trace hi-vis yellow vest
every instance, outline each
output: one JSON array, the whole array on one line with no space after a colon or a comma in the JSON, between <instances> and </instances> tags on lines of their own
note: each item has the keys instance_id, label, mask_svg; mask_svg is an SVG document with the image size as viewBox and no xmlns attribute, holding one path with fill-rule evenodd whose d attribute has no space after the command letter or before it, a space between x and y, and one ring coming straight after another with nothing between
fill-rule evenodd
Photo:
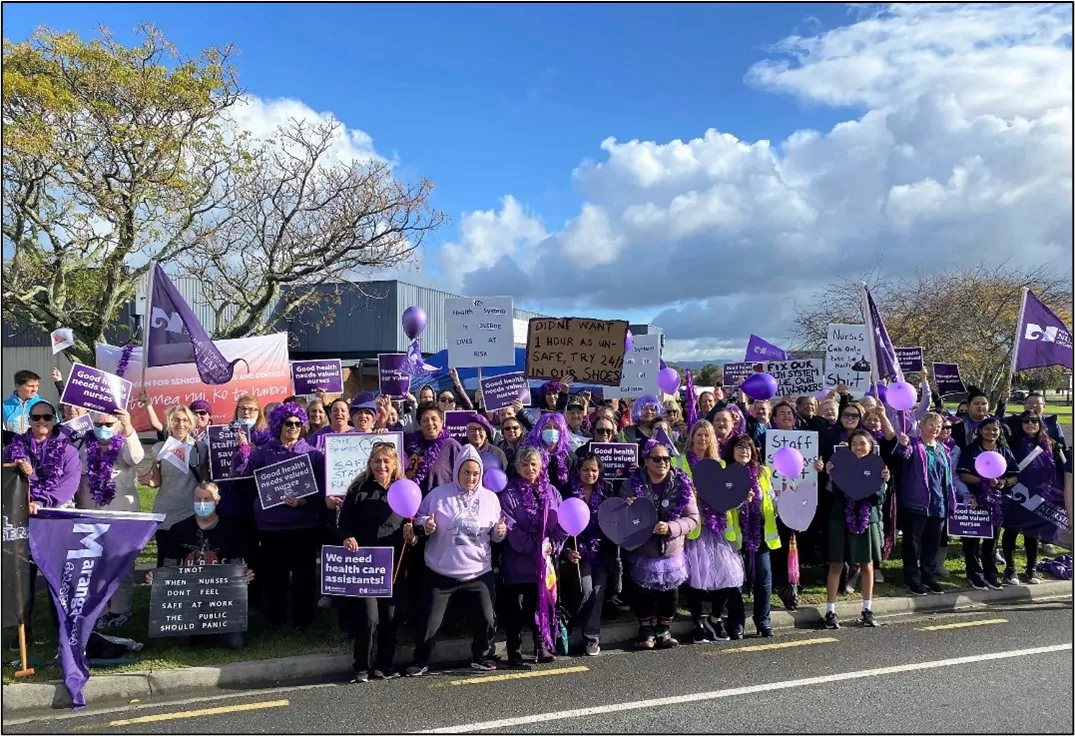
<instances>
[{"instance_id":1,"label":"hi-vis yellow vest","mask_svg":"<svg viewBox=\"0 0 1075 736\"><path fill-rule=\"evenodd\" d=\"M771 492L771 470L765 466L759 466L759 486L762 493L763 528L763 538L767 546L771 549L779 549L781 545L776 525L776 514ZM738 508L726 512L726 523L724 534L724 539L737 548L742 548L742 533L740 528ZM673 465L683 471L694 481L685 453L673 459ZM703 521L691 532L687 536L688 541L700 538ZM722 466L725 461L719 460Z\"/></svg>"}]
</instances>

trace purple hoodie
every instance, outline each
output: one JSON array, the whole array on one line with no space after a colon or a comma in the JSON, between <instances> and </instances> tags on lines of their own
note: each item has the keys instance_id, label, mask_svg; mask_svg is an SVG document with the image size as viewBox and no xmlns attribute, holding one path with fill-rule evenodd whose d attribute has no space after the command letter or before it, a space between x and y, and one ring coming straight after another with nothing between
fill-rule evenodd
<instances>
[{"instance_id":1,"label":"purple hoodie","mask_svg":"<svg viewBox=\"0 0 1075 736\"><path fill-rule=\"evenodd\" d=\"M277 531L318 528L321 511L324 507L325 478L324 473L324 454L311 447L304 439L300 439L290 448L285 448L279 440L272 440L261 446L252 449L245 460L241 452L236 452L232 457L233 472L243 475L252 475L254 470L283 461L294 455L309 454L319 494L305 497L305 505L294 507L283 505L264 510L257 495L253 501L253 511L257 529L261 531Z\"/></svg>"},{"instance_id":2,"label":"purple hoodie","mask_svg":"<svg viewBox=\"0 0 1075 736\"><path fill-rule=\"evenodd\" d=\"M32 429L15 436L12 442L3 452L3 462L13 462L15 458L25 457L31 464L33 471L29 477L31 500L45 507L52 508L63 506L73 500L81 482L82 464L78 448L73 443L70 431L64 427L58 427L41 443L32 438Z\"/></svg>"}]
</instances>

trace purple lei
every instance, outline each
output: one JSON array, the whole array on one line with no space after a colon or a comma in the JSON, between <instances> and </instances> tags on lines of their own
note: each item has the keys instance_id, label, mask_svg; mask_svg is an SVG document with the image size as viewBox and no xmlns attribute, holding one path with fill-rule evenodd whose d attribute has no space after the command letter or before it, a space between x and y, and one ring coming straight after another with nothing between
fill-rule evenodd
<instances>
[{"instance_id":1,"label":"purple lei","mask_svg":"<svg viewBox=\"0 0 1075 736\"><path fill-rule=\"evenodd\" d=\"M845 521L847 530L852 534L861 534L866 532L870 523L870 504L864 500L857 501L847 497L845 507Z\"/></svg>"},{"instance_id":2,"label":"purple lei","mask_svg":"<svg viewBox=\"0 0 1075 736\"><path fill-rule=\"evenodd\" d=\"M660 502L670 493L679 490L678 502L671 512L669 519L682 518L683 514L693 497L689 478L679 468L671 468L670 472L666 481L664 490L659 500L650 485L644 478L647 472L643 469L631 474L630 487L633 495L637 498L650 497L659 510L661 506Z\"/></svg>"},{"instance_id":3,"label":"purple lei","mask_svg":"<svg viewBox=\"0 0 1075 736\"><path fill-rule=\"evenodd\" d=\"M29 480L30 496L35 499L42 499L47 498L58 483L58 479L52 469L61 467L66 444L70 440L61 433L51 435L43 441L44 449L44 459L39 463L35 463L38 453L31 455L27 450L27 444L31 450L36 441L27 435L20 435L12 444L9 451L9 456L12 461L23 460L29 461L34 469L33 475L38 476Z\"/></svg>"},{"instance_id":4,"label":"purple lei","mask_svg":"<svg viewBox=\"0 0 1075 736\"><path fill-rule=\"evenodd\" d=\"M121 356L118 363L115 375L122 377L124 376L128 368L131 357L135 346L131 343L129 343L122 348Z\"/></svg>"},{"instance_id":5,"label":"purple lei","mask_svg":"<svg viewBox=\"0 0 1075 736\"><path fill-rule=\"evenodd\" d=\"M757 465L752 464L749 469L754 497L752 501L743 503L740 507L740 515L745 517L741 524L744 540L745 549L753 556L760 548L762 536L762 516L761 491L758 473Z\"/></svg>"},{"instance_id":6,"label":"purple lei","mask_svg":"<svg viewBox=\"0 0 1075 736\"><path fill-rule=\"evenodd\" d=\"M590 527L595 526L599 507L605 498L601 490L601 481L599 480L592 490L588 505L591 521L580 537L584 537L583 541L576 538L580 542L579 551L583 559L592 559L597 555L601 542L601 534L590 534ZM584 490L580 479L574 478L571 484L572 496L586 502Z\"/></svg>"},{"instance_id":7,"label":"purple lei","mask_svg":"<svg viewBox=\"0 0 1075 736\"><path fill-rule=\"evenodd\" d=\"M430 471L446 444L449 437L446 429L442 428L440 435L432 441L426 441L420 431L416 433L411 440L407 442L405 451L409 458L416 453L423 453L412 478L416 484L421 484L427 477Z\"/></svg>"},{"instance_id":8,"label":"purple lei","mask_svg":"<svg viewBox=\"0 0 1075 736\"><path fill-rule=\"evenodd\" d=\"M553 490L545 474L541 473L536 484L529 483L518 476L513 483L519 492L523 506L532 517L536 518L541 512L538 505L539 497L547 506L552 498Z\"/></svg>"},{"instance_id":9,"label":"purple lei","mask_svg":"<svg viewBox=\"0 0 1075 736\"><path fill-rule=\"evenodd\" d=\"M115 497L116 486L112 476L113 469L123 445L124 438L121 434L112 438L106 451L102 452L99 441L93 440L86 444L87 458L87 471L88 485L92 498L97 505L106 506L110 504Z\"/></svg>"}]
</instances>

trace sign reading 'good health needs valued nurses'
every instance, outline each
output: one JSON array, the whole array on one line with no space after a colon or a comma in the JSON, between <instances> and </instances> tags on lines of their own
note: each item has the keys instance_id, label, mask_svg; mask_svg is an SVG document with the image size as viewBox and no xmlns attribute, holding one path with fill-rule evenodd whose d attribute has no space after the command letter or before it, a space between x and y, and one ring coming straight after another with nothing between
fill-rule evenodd
<instances>
[{"instance_id":1,"label":"sign reading 'good health needs valued nurses'","mask_svg":"<svg viewBox=\"0 0 1075 736\"><path fill-rule=\"evenodd\" d=\"M490 367L515 365L515 355L513 325L513 302L511 297L483 297L479 298L449 298L445 300L445 317L448 341L449 363L451 367Z\"/></svg>"}]
</instances>

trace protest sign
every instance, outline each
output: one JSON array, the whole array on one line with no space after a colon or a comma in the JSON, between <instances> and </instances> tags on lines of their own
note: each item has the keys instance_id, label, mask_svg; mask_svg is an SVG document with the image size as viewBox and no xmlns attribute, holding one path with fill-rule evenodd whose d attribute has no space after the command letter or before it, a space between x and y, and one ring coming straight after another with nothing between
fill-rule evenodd
<instances>
[{"instance_id":1,"label":"protest sign","mask_svg":"<svg viewBox=\"0 0 1075 736\"><path fill-rule=\"evenodd\" d=\"M327 359L319 360L291 361L291 369L294 394L299 395L314 395L319 389L327 393L339 393L343 391L342 361L338 360Z\"/></svg>"},{"instance_id":2,"label":"protest sign","mask_svg":"<svg viewBox=\"0 0 1075 736\"><path fill-rule=\"evenodd\" d=\"M937 388L938 393L943 397L951 395L966 393L966 387L961 377L958 364L954 363L940 363L932 362L933 375Z\"/></svg>"},{"instance_id":3,"label":"protest sign","mask_svg":"<svg viewBox=\"0 0 1075 736\"><path fill-rule=\"evenodd\" d=\"M111 413L118 409L126 409L131 395L132 387L131 382L106 371L79 363L74 363L60 399L61 403L82 408L90 412Z\"/></svg>"},{"instance_id":4,"label":"protest sign","mask_svg":"<svg viewBox=\"0 0 1075 736\"><path fill-rule=\"evenodd\" d=\"M444 412L444 426L451 438L455 439L462 444L466 444L466 427L469 421L475 414L473 411L459 410L450 410Z\"/></svg>"},{"instance_id":5,"label":"protest sign","mask_svg":"<svg viewBox=\"0 0 1075 736\"><path fill-rule=\"evenodd\" d=\"M266 510L284 504L285 495L300 498L317 494L318 490L309 454L294 455L283 461L255 469L253 473L262 508Z\"/></svg>"},{"instance_id":6,"label":"protest sign","mask_svg":"<svg viewBox=\"0 0 1075 736\"><path fill-rule=\"evenodd\" d=\"M491 412L510 406L517 400L525 406L530 406L531 398L528 382L522 372L513 372L481 379L480 387L486 411Z\"/></svg>"},{"instance_id":7,"label":"protest sign","mask_svg":"<svg viewBox=\"0 0 1075 736\"><path fill-rule=\"evenodd\" d=\"M922 347L896 347L895 350L900 370L906 373L918 373L923 370L924 362L924 351Z\"/></svg>"},{"instance_id":8,"label":"protest sign","mask_svg":"<svg viewBox=\"0 0 1075 736\"><path fill-rule=\"evenodd\" d=\"M625 479L630 473L632 468L638 466L638 443L605 443L591 442L588 449L601 460L603 471L603 477L610 480Z\"/></svg>"},{"instance_id":9,"label":"protest sign","mask_svg":"<svg viewBox=\"0 0 1075 736\"><path fill-rule=\"evenodd\" d=\"M642 395L655 396L659 394L657 375L660 369L660 335L635 335L630 353L625 355L621 381L618 386L608 386L603 394L608 398L636 398Z\"/></svg>"},{"instance_id":10,"label":"protest sign","mask_svg":"<svg viewBox=\"0 0 1075 736\"><path fill-rule=\"evenodd\" d=\"M778 386L778 395L807 396L819 393L823 388L821 360L816 359L805 360L771 361L765 363L765 371L776 379Z\"/></svg>"},{"instance_id":11,"label":"protest sign","mask_svg":"<svg viewBox=\"0 0 1075 736\"><path fill-rule=\"evenodd\" d=\"M231 480L252 477L236 475L232 469L232 456L238 451L237 430L233 425L210 425L207 430L207 443L209 455L209 462L210 476L213 481Z\"/></svg>"},{"instance_id":12,"label":"protest sign","mask_svg":"<svg viewBox=\"0 0 1075 736\"><path fill-rule=\"evenodd\" d=\"M402 433L394 432L377 434L352 432L348 433L333 433L322 435L325 463L326 496L345 496L354 479L367 469L369 457L375 444L385 442L395 445L400 458L401 467L405 467Z\"/></svg>"},{"instance_id":13,"label":"protest sign","mask_svg":"<svg viewBox=\"0 0 1075 736\"><path fill-rule=\"evenodd\" d=\"M62 426L66 427L74 433L85 434L92 433L94 428L94 424L92 416L88 414L83 414L73 419L63 422Z\"/></svg>"},{"instance_id":14,"label":"protest sign","mask_svg":"<svg viewBox=\"0 0 1075 736\"><path fill-rule=\"evenodd\" d=\"M870 371L868 333L865 325L829 324L828 329L825 364L824 389L833 389L842 384L846 386L853 397L861 398L870 387Z\"/></svg>"},{"instance_id":15,"label":"protest sign","mask_svg":"<svg viewBox=\"0 0 1075 736\"><path fill-rule=\"evenodd\" d=\"M149 622L149 636L153 638L177 636L191 636L245 632L248 624L248 593L245 564L217 564L159 568L154 571L150 595Z\"/></svg>"},{"instance_id":16,"label":"protest sign","mask_svg":"<svg viewBox=\"0 0 1075 736\"><path fill-rule=\"evenodd\" d=\"M969 506L957 504L955 508L949 515L947 521L948 535L953 536L986 539L991 539L993 535L991 519L991 511L986 507L973 508Z\"/></svg>"},{"instance_id":17,"label":"protest sign","mask_svg":"<svg viewBox=\"0 0 1075 736\"><path fill-rule=\"evenodd\" d=\"M393 558L394 550L390 547L363 547L353 552L347 551L344 547L324 545L321 554L321 594L327 596L385 598L391 598L393 593Z\"/></svg>"},{"instance_id":18,"label":"protest sign","mask_svg":"<svg viewBox=\"0 0 1075 736\"><path fill-rule=\"evenodd\" d=\"M722 385L725 387L737 387L753 373L753 363L749 362L735 362L723 364L723 372Z\"/></svg>"},{"instance_id":19,"label":"protest sign","mask_svg":"<svg viewBox=\"0 0 1075 736\"><path fill-rule=\"evenodd\" d=\"M2 587L2 604L0 608L3 627L15 626L23 622L30 591L29 520L28 482L13 468L2 468L2 493L3 539L2 554L2 574L0 580Z\"/></svg>"},{"instance_id":20,"label":"protest sign","mask_svg":"<svg viewBox=\"0 0 1075 736\"><path fill-rule=\"evenodd\" d=\"M572 375L578 382L614 387L621 384L628 322L623 320L599 320L579 318L553 318L539 317L529 320L525 374L527 378L546 380L559 380Z\"/></svg>"},{"instance_id":21,"label":"protest sign","mask_svg":"<svg viewBox=\"0 0 1075 736\"><path fill-rule=\"evenodd\" d=\"M379 392L395 400L403 400L409 392L410 384L410 376L407 355L403 353L377 355L378 363Z\"/></svg>"},{"instance_id":22,"label":"protest sign","mask_svg":"<svg viewBox=\"0 0 1075 736\"><path fill-rule=\"evenodd\" d=\"M774 494L779 495L782 491L804 483L817 484L817 471L813 464L818 459L819 447L818 432L812 431L767 429L764 435L765 441L765 464L773 469L772 485ZM800 475L793 478L788 478L779 473L773 466L772 458L775 452L785 447L789 447L797 450L802 454L804 461L803 469Z\"/></svg>"},{"instance_id":23,"label":"protest sign","mask_svg":"<svg viewBox=\"0 0 1075 736\"><path fill-rule=\"evenodd\" d=\"M444 301L445 321L448 343L449 365L453 367L494 367L515 365L515 355L513 325L513 302L510 296L472 298L449 298Z\"/></svg>"}]
</instances>

